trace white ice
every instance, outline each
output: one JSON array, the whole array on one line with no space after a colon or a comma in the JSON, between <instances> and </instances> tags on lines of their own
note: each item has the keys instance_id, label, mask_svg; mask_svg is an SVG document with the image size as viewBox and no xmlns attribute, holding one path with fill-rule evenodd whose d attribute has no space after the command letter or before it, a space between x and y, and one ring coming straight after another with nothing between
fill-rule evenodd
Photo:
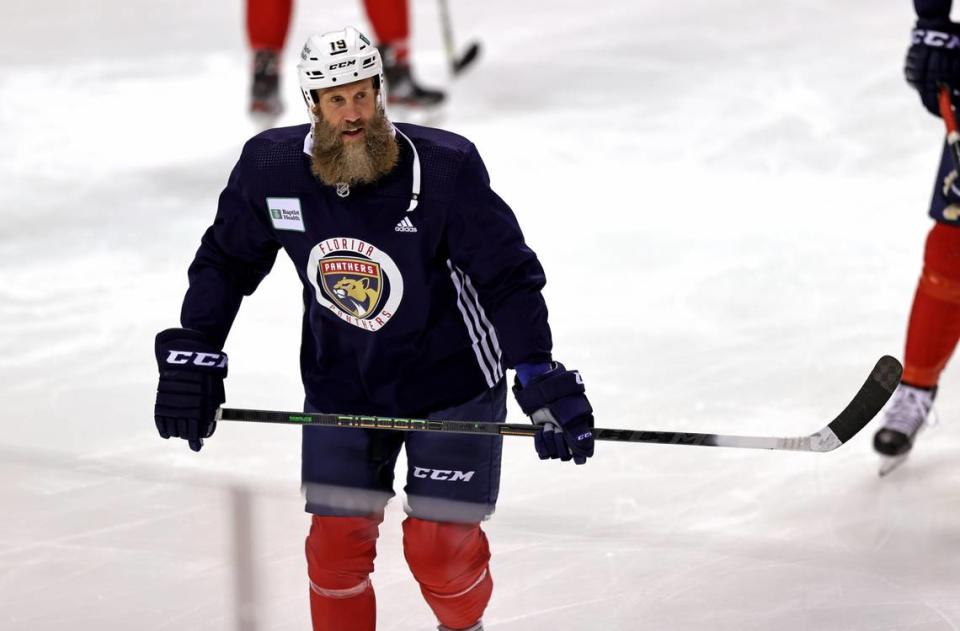
<instances>
[{"instance_id":1,"label":"white ice","mask_svg":"<svg viewBox=\"0 0 960 631\"><path fill-rule=\"evenodd\" d=\"M812 433L844 407L880 354L900 355L929 221L925 215L943 133L902 80L901 66L912 18L910 1L765 0L456 2L451 6L458 44L482 40L483 58L455 84L446 75L436 5L414 1L414 58L423 82L448 84L452 100L440 125L472 138L546 268L556 356L584 374L599 426L770 435ZM200 455L156 437L151 411L156 380L151 337L177 322L186 269L241 145L255 130L245 114L247 60L241 2L4 0L0 31L0 629L22 631L302 630L309 627L303 543L308 521L299 494L299 434L294 428L222 425ZM947 370L938 403L942 426L924 434L912 459L888 479L878 480L870 442L877 420L839 451L823 455L602 443L587 467L539 462L525 438L506 441L500 508L486 527L492 542L495 593L485 618L489 630L957 630L960 626L960 406L955 372ZM283 257L258 292L245 302L229 341L228 402L237 407L296 408L303 400L297 372L301 288ZM400 547L401 502L392 502L383 528L375 574L381 630L427 630L435 624L404 563ZM293 70L298 46L309 32L365 23L360 2L299 2L285 57L283 125L305 121Z\"/></svg>"}]
</instances>

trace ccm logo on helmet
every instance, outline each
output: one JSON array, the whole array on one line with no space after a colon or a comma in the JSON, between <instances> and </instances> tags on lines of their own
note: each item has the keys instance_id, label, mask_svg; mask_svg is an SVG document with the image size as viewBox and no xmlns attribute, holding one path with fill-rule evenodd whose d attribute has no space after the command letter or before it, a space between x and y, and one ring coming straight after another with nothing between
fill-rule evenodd
<instances>
[{"instance_id":1,"label":"ccm logo on helmet","mask_svg":"<svg viewBox=\"0 0 960 631\"><path fill-rule=\"evenodd\" d=\"M226 354L201 352L181 351L171 350L168 355L166 360L168 364L182 365L193 364L197 366L223 368L227 366L228 359Z\"/></svg>"},{"instance_id":2,"label":"ccm logo on helmet","mask_svg":"<svg viewBox=\"0 0 960 631\"><path fill-rule=\"evenodd\" d=\"M413 473L414 477L425 479L428 478L433 480L442 481L459 482L457 481L469 482L475 473L475 471L467 471L467 472L452 470L437 470L415 466Z\"/></svg>"},{"instance_id":3,"label":"ccm logo on helmet","mask_svg":"<svg viewBox=\"0 0 960 631\"><path fill-rule=\"evenodd\" d=\"M328 69L331 70L341 69L347 67L352 66L356 64L356 59L353 59L334 64L329 65Z\"/></svg>"},{"instance_id":4,"label":"ccm logo on helmet","mask_svg":"<svg viewBox=\"0 0 960 631\"><path fill-rule=\"evenodd\" d=\"M960 39L957 35L936 31L920 29L915 29L912 34L912 44L923 44L930 47L944 48L952 50L960 47Z\"/></svg>"}]
</instances>

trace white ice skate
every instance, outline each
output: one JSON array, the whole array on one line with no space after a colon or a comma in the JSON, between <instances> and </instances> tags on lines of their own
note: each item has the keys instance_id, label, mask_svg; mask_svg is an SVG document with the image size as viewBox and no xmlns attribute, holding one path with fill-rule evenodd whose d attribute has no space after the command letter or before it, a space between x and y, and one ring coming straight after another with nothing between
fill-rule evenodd
<instances>
[{"instance_id":1,"label":"white ice skate","mask_svg":"<svg viewBox=\"0 0 960 631\"><path fill-rule=\"evenodd\" d=\"M887 475L901 465L909 454L918 431L927 423L936 393L936 387L929 389L923 389L907 385L901 384L893 395L892 402L884 416L884 426L874 435L874 448L883 458L878 472L881 477Z\"/></svg>"}]
</instances>

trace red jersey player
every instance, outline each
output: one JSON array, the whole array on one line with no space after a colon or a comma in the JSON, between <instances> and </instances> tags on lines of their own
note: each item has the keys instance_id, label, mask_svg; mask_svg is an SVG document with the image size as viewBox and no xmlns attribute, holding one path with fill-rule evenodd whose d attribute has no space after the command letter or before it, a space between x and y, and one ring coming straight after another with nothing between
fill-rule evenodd
<instances>
[{"instance_id":1,"label":"red jersey player","mask_svg":"<svg viewBox=\"0 0 960 631\"><path fill-rule=\"evenodd\" d=\"M884 425L874 436L875 451L888 458L879 471L883 475L902 462L911 449L917 434L930 414L941 373L953 353L960 335L960 192L954 175L950 177L954 167L948 147L944 148L928 215L936 222L926 238L923 268L916 291L909 321L906 344L903 379L885 416ZM941 86L951 87L955 97L960 86L960 25L950 20L951 0L913 0L918 17L905 63L906 80L919 92L922 103L930 113L939 116L938 94Z\"/></svg>"},{"instance_id":2,"label":"red jersey player","mask_svg":"<svg viewBox=\"0 0 960 631\"><path fill-rule=\"evenodd\" d=\"M250 110L254 113L276 116L282 111L283 106L279 91L279 64L290 22L293 0L247 0L246 24L248 39L253 55ZM413 78L409 60L409 11L408 0L363 0L366 12L378 42L383 62L385 78L390 87L388 98L390 104L425 106L437 105L444 100L445 94L441 91L423 87Z\"/></svg>"}]
</instances>

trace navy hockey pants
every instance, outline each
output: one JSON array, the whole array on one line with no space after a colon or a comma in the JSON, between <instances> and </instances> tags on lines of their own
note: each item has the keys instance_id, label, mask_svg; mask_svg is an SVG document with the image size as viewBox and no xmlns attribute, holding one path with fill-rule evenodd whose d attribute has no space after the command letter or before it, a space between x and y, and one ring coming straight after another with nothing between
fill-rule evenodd
<instances>
[{"instance_id":1,"label":"navy hockey pants","mask_svg":"<svg viewBox=\"0 0 960 631\"><path fill-rule=\"evenodd\" d=\"M406 512L417 518L435 521L476 523L493 513L498 495L503 438L495 436L339 428L308 426L303 428L302 453L302 479L307 511L316 515L337 516L357 516L381 513L393 494L394 470L401 447L405 447L407 466L405 492L407 497ZM498 385L465 403L429 414L427 419L466 420L504 422L506 415L506 383L503 379ZM307 402L306 412L318 412Z\"/></svg>"}]
</instances>

